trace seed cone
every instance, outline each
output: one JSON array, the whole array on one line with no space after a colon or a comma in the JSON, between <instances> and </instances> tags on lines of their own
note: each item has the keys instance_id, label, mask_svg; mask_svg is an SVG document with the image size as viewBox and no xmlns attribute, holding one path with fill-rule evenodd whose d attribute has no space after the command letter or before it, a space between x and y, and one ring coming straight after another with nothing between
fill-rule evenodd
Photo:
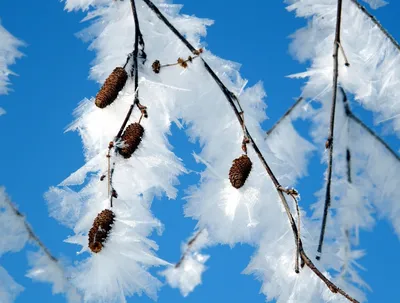
<instances>
[{"instance_id":1,"label":"seed cone","mask_svg":"<svg viewBox=\"0 0 400 303\"><path fill-rule=\"evenodd\" d=\"M112 228L112 224L114 223L115 214L110 210L106 209L99 213L95 219L92 227L89 232L88 239L88 245L92 252L97 253L101 251L107 239L109 233Z\"/></svg>"},{"instance_id":2,"label":"seed cone","mask_svg":"<svg viewBox=\"0 0 400 303\"><path fill-rule=\"evenodd\" d=\"M245 182L249 175L252 168L252 163L250 159L247 155L242 155L242 156L234 160L229 172L229 178L232 185L234 187L238 189L242 187L245 183Z\"/></svg>"},{"instance_id":3,"label":"seed cone","mask_svg":"<svg viewBox=\"0 0 400 303\"><path fill-rule=\"evenodd\" d=\"M100 108L104 108L109 105L113 103L116 98L118 97L118 93L122 90L128 78L128 75L124 68L118 66L109 76L104 83L97 95L95 102L96 106Z\"/></svg>"},{"instance_id":4,"label":"seed cone","mask_svg":"<svg viewBox=\"0 0 400 303\"><path fill-rule=\"evenodd\" d=\"M136 150L141 142L144 132L144 128L138 123L133 123L128 126L124 132L121 138L122 141L124 141L124 147L120 148L119 151L120 155L122 155L126 159L131 157L131 156Z\"/></svg>"}]
</instances>

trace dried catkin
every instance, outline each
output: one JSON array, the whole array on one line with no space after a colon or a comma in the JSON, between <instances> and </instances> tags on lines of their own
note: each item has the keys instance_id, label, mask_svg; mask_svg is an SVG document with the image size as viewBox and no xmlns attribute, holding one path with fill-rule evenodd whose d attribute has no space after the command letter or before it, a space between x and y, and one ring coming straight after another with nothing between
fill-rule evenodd
<instances>
[{"instance_id":1,"label":"dried catkin","mask_svg":"<svg viewBox=\"0 0 400 303\"><path fill-rule=\"evenodd\" d=\"M116 98L118 97L118 93L123 89L128 78L128 75L124 68L118 66L109 76L104 83L97 95L95 101L96 106L100 108L104 108L109 105L113 103Z\"/></svg>"},{"instance_id":2,"label":"dried catkin","mask_svg":"<svg viewBox=\"0 0 400 303\"><path fill-rule=\"evenodd\" d=\"M234 187L238 189L242 187L245 183L249 175L252 168L252 163L250 159L247 155L242 155L242 156L234 160L229 172L229 178L232 185Z\"/></svg>"},{"instance_id":3,"label":"dried catkin","mask_svg":"<svg viewBox=\"0 0 400 303\"><path fill-rule=\"evenodd\" d=\"M119 153L125 158L130 158L131 156L136 150L141 142L144 132L144 128L138 123L132 123L127 127L122 136L121 139L123 141L124 145L123 147L119 149Z\"/></svg>"},{"instance_id":4,"label":"dried catkin","mask_svg":"<svg viewBox=\"0 0 400 303\"><path fill-rule=\"evenodd\" d=\"M91 229L90 229L88 237L88 245L92 252L99 253L102 249L114 222L115 217L114 213L110 210L106 209L99 213L95 219Z\"/></svg>"}]
</instances>

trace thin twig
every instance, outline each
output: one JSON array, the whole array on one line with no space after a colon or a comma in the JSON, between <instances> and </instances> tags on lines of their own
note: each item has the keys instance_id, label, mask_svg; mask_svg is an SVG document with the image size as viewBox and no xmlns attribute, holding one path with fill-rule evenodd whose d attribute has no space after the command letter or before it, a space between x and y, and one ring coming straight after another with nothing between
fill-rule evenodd
<instances>
[{"instance_id":1,"label":"thin twig","mask_svg":"<svg viewBox=\"0 0 400 303\"><path fill-rule=\"evenodd\" d=\"M129 61L130 57L133 57L133 62L131 72L131 76L134 77L134 83L135 93L133 102L130 107L120 128L117 134L114 139L114 143L109 145L108 153L108 157L110 157L111 149L114 148L114 158L109 175L109 191L110 207L113 207L113 198L117 197L116 191L113 186L113 177L115 170L115 161L117 154L117 145L130 118L132 113L135 106L136 105L143 114L147 117L146 107L140 104L139 97L138 64L138 60L139 56L145 61L147 56L144 50L145 46L143 36L140 30L140 26L137 14L135 0L130 0L133 17L135 25L135 36L134 49L130 56L129 54L124 67L126 66ZM140 48L140 55L139 52L139 46Z\"/></svg>"},{"instance_id":2,"label":"thin twig","mask_svg":"<svg viewBox=\"0 0 400 303\"><path fill-rule=\"evenodd\" d=\"M342 11L342 0L338 0L337 8L336 29L334 45L333 58L333 87L331 111L330 120L330 126L328 138L326 144L326 148L329 149L329 155L327 173L327 180L325 200L324 210L321 229L319 242L318 246L316 259L319 260L321 257L323 243L325 234L327 218L328 212L331 205L331 189L333 166L333 154L334 136L335 120L336 104L338 85L339 67L338 58L338 54L340 42L341 23Z\"/></svg>"},{"instance_id":3,"label":"thin twig","mask_svg":"<svg viewBox=\"0 0 400 303\"><path fill-rule=\"evenodd\" d=\"M342 267L341 268L340 276L344 279L348 271L349 263L348 265L349 254L351 247L350 233L348 229L346 229L345 232L346 239L345 254L345 261Z\"/></svg>"},{"instance_id":4,"label":"thin twig","mask_svg":"<svg viewBox=\"0 0 400 303\"><path fill-rule=\"evenodd\" d=\"M299 242L299 251L303 261L327 286L333 293L338 293L342 295L350 301L354 303L360 303L350 296L324 276L316 267L304 251L301 240L299 236L295 221L290 211L290 209L282 190L282 187L270 168L257 145L251 136L246 127L245 128L246 134L254 150L262 164L266 170L276 189L288 217L294 236L296 246ZM243 122L240 112L239 112L234 103L235 95L231 92L230 92L203 58L200 59L203 61L204 67L217 84L225 96L235 115L241 126ZM196 50L188 41L166 18L154 4L151 0L143 0L146 4L156 15L181 41L192 53Z\"/></svg>"},{"instance_id":5,"label":"thin twig","mask_svg":"<svg viewBox=\"0 0 400 303\"><path fill-rule=\"evenodd\" d=\"M294 194L290 194L295 204L296 211L297 215L297 227L298 231L297 242L296 252L295 265L295 272L298 273L300 272L299 268L300 250L301 229L301 220L300 211L299 207L298 200L297 196Z\"/></svg>"},{"instance_id":6,"label":"thin twig","mask_svg":"<svg viewBox=\"0 0 400 303\"><path fill-rule=\"evenodd\" d=\"M43 251L50 260L58 264L58 259L52 255L50 251L49 250L34 232L30 225L29 224L26 220L26 219L22 214L7 196L5 196L5 201L9 206L11 210L12 210L16 217L20 218L22 221L30 239L34 241Z\"/></svg>"},{"instance_id":7,"label":"thin twig","mask_svg":"<svg viewBox=\"0 0 400 303\"><path fill-rule=\"evenodd\" d=\"M347 175L347 180L349 184L352 184L352 180L351 171L352 173L351 166L351 152L349 148L347 148L346 153L346 159Z\"/></svg>"},{"instance_id":8,"label":"thin twig","mask_svg":"<svg viewBox=\"0 0 400 303\"><path fill-rule=\"evenodd\" d=\"M349 105L346 93L342 87L340 87L341 91L343 95L343 100L345 108L345 112L346 114L351 120L359 125L365 130L377 141L384 146L395 159L400 162L400 158L399 154L392 149L382 138L369 127L352 112Z\"/></svg>"},{"instance_id":9,"label":"thin twig","mask_svg":"<svg viewBox=\"0 0 400 303\"><path fill-rule=\"evenodd\" d=\"M339 44L339 47L344 58L345 62L345 66L349 67L350 65L349 61L348 60L343 47L341 43L337 43Z\"/></svg>"},{"instance_id":10,"label":"thin twig","mask_svg":"<svg viewBox=\"0 0 400 303\"><path fill-rule=\"evenodd\" d=\"M289 116L296 107L303 101L303 97L301 97L297 99L297 100L287 111L266 133L268 135L270 135L281 122L283 122L284 119Z\"/></svg>"},{"instance_id":11,"label":"thin twig","mask_svg":"<svg viewBox=\"0 0 400 303\"><path fill-rule=\"evenodd\" d=\"M182 255L179 261L176 263L175 268L179 268L180 267L187 256L190 250L200 235L203 231L203 229L199 230L194 237L188 241L187 246L185 251Z\"/></svg>"},{"instance_id":12,"label":"thin twig","mask_svg":"<svg viewBox=\"0 0 400 303\"><path fill-rule=\"evenodd\" d=\"M384 140L371 129L362 121L356 116L351 112L349 116L354 122L358 124L367 131L370 135L387 149L394 158L398 161L400 161L400 157Z\"/></svg>"},{"instance_id":13,"label":"thin twig","mask_svg":"<svg viewBox=\"0 0 400 303\"><path fill-rule=\"evenodd\" d=\"M365 15L371 19L371 20L382 32L391 42L394 46L395 47L400 51L400 45L394 38L380 23L371 13L369 13L367 9L356 0L351 0L351 2L355 4Z\"/></svg>"},{"instance_id":14,"label":"thin twig","mask_svg":"<svg viewBox=\"0 0 400 303\"><path fill-rule=\"evenodd\" d=\"M199 57L200 56L196 55L194 56L189 56L188 59L184 60L180 58L178 59L178 62L174 63L161 65L160 68L169 67L180 65L182 66L183 65L189 62L191 62L195 59ZM179 59L180 59L182 60L180 61Z\"/></svg>"}]
</instances>

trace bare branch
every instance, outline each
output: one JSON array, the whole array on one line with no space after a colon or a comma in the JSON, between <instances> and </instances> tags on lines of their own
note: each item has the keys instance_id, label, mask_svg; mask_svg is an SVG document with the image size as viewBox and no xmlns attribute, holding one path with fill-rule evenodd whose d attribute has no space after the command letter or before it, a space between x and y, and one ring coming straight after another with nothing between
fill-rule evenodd
<instances>
[{"instance_id":1,"label":"bare branch","mask_svg":"<svg viewBox=\"0 0 400 303\"><path fill-rule=\"evenodd\" d=\"M327 180L325 200L324 210L321 229L319 242L317 251L318 253L316 258L318 261L321 257L322 249L325 233L328 212L331 204L331 189L333 166L333 157L334 135L335 120L336 104L338 85L339 68L338 53L341 40L340 39L341 26L342 10L342 0L338 0L337 9L336 29L334 45L333 58L333 87L332 100L330 122L330 126L328 138L326 144L326 148L329 149L329 155L327 173Z\"/></svg>"}]
</instances>

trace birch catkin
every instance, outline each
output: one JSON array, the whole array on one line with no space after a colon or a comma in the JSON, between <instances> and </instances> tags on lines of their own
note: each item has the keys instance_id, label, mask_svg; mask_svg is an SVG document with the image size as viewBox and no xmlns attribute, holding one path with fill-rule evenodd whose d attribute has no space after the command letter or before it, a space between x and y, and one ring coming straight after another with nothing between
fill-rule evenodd
<instances>
[{"instance_id":1,"label":"birch catkin","mask_svg":"<svg viewBox=\"0 0 400 303\"><path fill-rule=\"evenodd\" d=\"M88 245L92 252L98 253L102 250L110 232L112 228L114 221L115 217L114 213L110 210L106 209L99 213L95 219L92 227L89 232L88 239Z\"/></svg>"},{"instance_id":2,"label":"birch catkin","mask_svg":"<svg viewBox=\"0 0 400 303\"><path fill-rule=\"evenodd\" d=\"M234 160L229 172L229 178L232 185L234 187L238 189L242 187L245 183L249 175L252 168L252 163L250 159L247 155L242 155L242 156Z\"/></svg>"},{"instance_id":3,"label":"birch catkin","mask_svg":"<svg viewBox=\"0 0 400 303\"><path fill-rule=\"evenodd\" d=\"M142 139L144 132L144 128L138 123L132 123L127 127L122 136L121 139L124 143L124 146L121 148L119 150L120 155L127 159L131 157L131 155L135 152L142 140Z\"/></svg>"},{"instance_id":4,"label":"birch catkin","mask_svg":"<svg viewBox=\"0 0 400 303\"><path fill-rule=\"evenodd\" d=\"M113 103L118 96L119 92L123 89L128 78L128 75L124 68L118 66L109 76L104 83L97 95L95 101L96 106L100 108L104 108L109 105Z\"/></svg>"}]
</instances>

